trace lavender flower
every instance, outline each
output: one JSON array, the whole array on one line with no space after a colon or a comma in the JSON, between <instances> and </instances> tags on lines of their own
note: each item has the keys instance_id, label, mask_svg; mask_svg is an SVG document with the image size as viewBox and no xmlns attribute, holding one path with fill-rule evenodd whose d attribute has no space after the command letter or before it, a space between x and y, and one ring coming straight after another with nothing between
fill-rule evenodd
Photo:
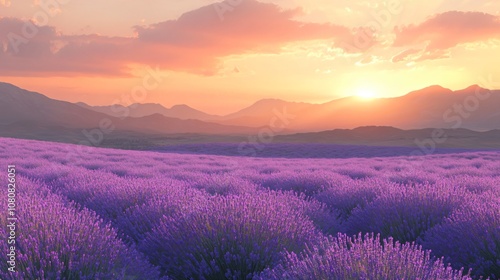
<instances>
[{"instance_id":1,"label":"lavender flower","mask_svg":"<svg viewBox=\"0 0 500 280\"><path fill-rule=\"evenodd\" d=\"M462 279L472 279L468 276L463 274L462 270L457 271L445 266L442 260L432 258L429 251L422 251L420 247L414 244L401 244L391 238L383 240L372 234L367 234L363 237L359 235L351 238L340 233L337 237L325 237L317 244L313 246L308 245L304 252L297 254L293 252L287 253L285 261L273 269L269 269L256 278L263 280L276 280L345 279L429 279L449 280Z\"/></svg>"},{"instance_id":2,"label":"lavender flower","mask_svg":"<svg viewBox=\"0 0 500 280\"><path fill-rule=\"evenodd\" d=\"M264 192L255 194L244 194L237 196L214 196L207 205L173 216L166 216L158 227L148 234L140 246L142 252L148 252L151 262L162 267L164 273L178 279L249 279L264 269L274 265L280 260L281 254L284 250L299 251L316 236L317 232L312 222L300 211L292 208L288 202L290 196L272 192Z\"/></svg>"}]
</instances>

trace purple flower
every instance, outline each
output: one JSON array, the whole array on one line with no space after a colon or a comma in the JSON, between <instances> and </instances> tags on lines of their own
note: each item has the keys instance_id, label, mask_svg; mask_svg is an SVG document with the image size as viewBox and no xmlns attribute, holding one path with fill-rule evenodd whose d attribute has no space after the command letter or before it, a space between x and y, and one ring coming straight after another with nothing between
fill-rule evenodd
<instances>
[{"instance_id":1,"label":"purple flower","mask_svg":"<svg viewBox=\"0 0 500 280\"><path fill-rule=\"evenodd\" d=\"M383 240L372 234L367 234L363 237L359 235L351 238L346 235L340 234L336 237L326 237L314 245L308 245L304 252L298 254L294 252L287 253L285 260L273 269L269 269L254 279L269 280L335 279L437 279L441 280L470 279L462 270L457 271L445 266L442 260L432 258L429 251L422 251L420 247L414 244L401 244L391 238Z\"/></svg>"}]
</instances>

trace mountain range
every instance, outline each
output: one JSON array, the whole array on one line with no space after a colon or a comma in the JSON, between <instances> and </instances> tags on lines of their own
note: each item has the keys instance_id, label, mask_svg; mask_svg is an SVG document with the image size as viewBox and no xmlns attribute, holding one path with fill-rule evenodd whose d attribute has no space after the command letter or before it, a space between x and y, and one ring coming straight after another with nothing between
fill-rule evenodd
<instances>
[{"instance_id":1,"label":"mountain range","mask_svg":"<svg viewBox=\"0 0 500 280\"><path fill-rule=\"evenodd\" d=\"M264 99L236 112L225 115L213 115L192 108L186 105L176 105L169 109L159 104L133 104L126 107L122 105L100 106L91 106L84 103L72 103L49 98L42 94L22 89L7 83L0 83L0 136L29 138L34 139L43 135L51 139L63 139L67 136L79 134L84 130L89 131L100 129L104 126L113 128L113 132L128 133L136 135L166 135L189 134L226 135L256 135L271 128L275 134L290 135L297 133L311 133L332 130L352 129L365 126L393 127L405 130L415 130L428 128L463 129L482 131L500 129L500 91L485 89L475 85L462 90L454 91L438 86L433 86L418 90L399 97L366 99L358 97L347 97L320 104L292 102L276 99ZM353 131L346 139L357 137ZM317 137L326 137L322 134L308 134ZM327 137L341 137L337 134ZM289 141L294 141L292 136Z\"/></svg>"},{"instance_id":2,"label":"mountain range","mask_svg":"<svg viewBox=\"0 0 500 280\"><path fill-rule=\"evenodd\" d=\"M171 108L166 108L160 104L150 103L143 104L135 103L129 106L125 106L117 104L108 106L91 106L81 102L75 103L83 108L106 114L115 117L121 117L127 112L128 116L131 117L138 118L158 114L171 118L176 118L182 120L196 119L199 120L211 120L218 119L220 116L211 115L192 108L184 104L176 105Z\"/></svg>"},{"instance_id":3,"label":"mountain range","mask_svg":"<svg viewBox=\"0 0 500 280\"><path fill-rule=\"evenodd\" d=\"M303 132L320 131L334 129L350 129L362 126L390 126L405 129L444 128L462 128L483 131L500 128L500 91L485 89L475 85L462 90L454 91L438 86L431 86L399 97L389 98L377 98L369 100L353 96L334 100L323 104L317 104L290 102L277 99L263 99L237 112L223 116L211 115L192 108L186 105L178 105L171 108L166 108L159 104L134 104L128 107L133 117L141 117L155 113L168 117L185 120L192 119L234 126L255 127L255 128L268 126L271 120L278 114L286 114L290 116L290 121L286 128L287 132ZM115 115L124 108L120 105L94 107L81 103L77 103L84 108L111 115Z\"/></svg>"},{"instance_id":4,"label":"mountain range","mask_svg":"<svg viewBox=\"0 0 500 280\"><path fill-rule=\"evenodd\" d=\"M3 131L21 131L26 127L35 128L39 130L95 129L112 127L116 131L124 131L151 134L201 133L206 134L244 134L256 132L255 128L222 125L215 123L210 123L194 119L183 120L178 118L168 117L158 113L154 113L139 117L128 116L124 117L118 117L99 112L73 103L51 99L39 93L28 91L7 83L0 83L0 126Z\"/></svg>"}]
</instances>

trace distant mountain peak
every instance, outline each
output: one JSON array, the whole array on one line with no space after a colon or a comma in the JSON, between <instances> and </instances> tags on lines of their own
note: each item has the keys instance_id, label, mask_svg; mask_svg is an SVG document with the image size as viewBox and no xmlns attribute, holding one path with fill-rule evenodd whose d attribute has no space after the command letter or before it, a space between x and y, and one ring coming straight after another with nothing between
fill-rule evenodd
<instances>
[{"instance_id":1,"label":"distant mountain peak","mask_svg":"<svg viewBox=\"0 0 500 280\"><path fill-rule=\"evenodd\" d=\"M446 88L440 85L434 85L421 89L420 91L437 92L441 92L445 91L446 92L451 91L451 89Z\"/></svg>"},{"instance_id":2,"label":"distant mountain peak","mask_svg":"<svg viewBox=\"0 0 500 280\"><path fill-rule=\"evenodd\" d=\"M472 85L462 90L459 91L465 91L469 92L476 91L484 91L489 90L482 87L477 84L473 84L475 85Z\"/></svg>"},{"instance_id":3,"label":"distant mountain peak","mask_svg":"<svg viewBox=\"0 0 500 280\"><path fill-rule=\"evenodd\" d=\"M426 87L422 89L410 92L408 95L429 95L446 93L450 93L454 92L450 89L443 87L439 85L431 85L433 86Z\"/></svg>"},{"instance_id":4,"label":"distant mountain peak","mask_svg":"<svg viewBox=\"0 0 500 280\"><path fill-rule=\"evenodd\" d=\"M431 85L433 86L429 86L425 88L423 89L425 90L451 90L448 88L446 88L442 86L438 85Z\"/></svg>"},{"instance_id":5,"label":"distant mountain peak","mask_svg":"<svg viewBox=\"0 0 500 280\"><path fill-rule=\"evenodd\" d=\"M271 98L267 98L265 99L261 99L254 103L254 105L271 104L282 103L286 102L286 101L279 99Z\"/></svg>"},{"instance_id":6,"label":"distant mountain peak","mask_svg":"<svg viewBox=\"0 0 500 280\"><path fill-rule=\"evenodd\" d=\"M359 126L361 127L357 127L351 130L354 130L352 131L373 130L389 130L400 131L402 130L391 126Z\"/></svg>"},{"instance_id":7,"label":"distant mountain peak","mask_svg":"<svg viewBox=\"0 0 500 280\"><path fill-rule=\"evenodd\" d=\"M13 88L18 88L18 89L20 88L12 84L4 82L0 82L0 86L10 87Z\"/></svg>"},{"instance_id":8,"label":"distant mountain peak","mask_svg":"<svg viewBox=\"0 0 500 280\"><path fill-rule=\"evenodd\" d=\"M169 109L193 109L193 108L185 104L178 104L173 106Z\"/></svg>"},{"instance_id":9,"label":"distant mountain peak","mask_svg":"<svg viewBox=\"0 0 500 280\"><path fill-rule=\"evenodd\" d=\"M128 107L135 107L140 106L145 107L149 107L164 108L161 104L155 103L136 103L132 104Z\"/></svg>"}]
</instances>

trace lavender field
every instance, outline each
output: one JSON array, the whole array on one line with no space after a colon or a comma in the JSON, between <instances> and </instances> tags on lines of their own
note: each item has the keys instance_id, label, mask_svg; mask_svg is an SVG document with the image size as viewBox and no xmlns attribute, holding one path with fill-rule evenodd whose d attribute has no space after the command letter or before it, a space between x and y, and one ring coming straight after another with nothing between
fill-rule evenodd
<instances>
[{"instance_id":1,"label":"lavender field","mask_svg":"<svg viewBox=\"0 0 500 280\"><path fill-rule=\"evenodd\" d=\"M16 197L18 222L16 245L16 273L7 271L9 244L1 242L0 279L305 279L500 279L500 152L486 151L430 155L416 159L403 156L363 158L314 159L300 158L264 158L130 151L78 147L66 144L0 138L0 164L5 170L1 175L6 186L7 165L16 165ZM8 227L1 226L1 236L9 236ZM8 224L6 215L0 215L2 226ZM7 209L7 194L6 190L3 209Z\"/></svg>"}]
</instances>

